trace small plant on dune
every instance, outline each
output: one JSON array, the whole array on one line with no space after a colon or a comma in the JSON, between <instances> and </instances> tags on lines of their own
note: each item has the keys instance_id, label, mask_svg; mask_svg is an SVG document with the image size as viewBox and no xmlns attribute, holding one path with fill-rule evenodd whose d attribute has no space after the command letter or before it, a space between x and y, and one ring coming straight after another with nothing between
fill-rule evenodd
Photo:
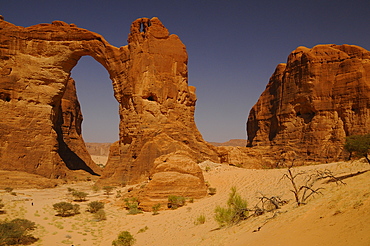
<instances>
[{"instance_id":1,"label":"small plant on dune","mask_svg":"<svg viewBox=\"0 0 370 246\"><path fill-rule=\"evenodd\" d=\"M204 224L206 222L206 218L204 214L200 215L196 218L196 219L194 223L196 225Z\"/></svg>"},{"instance_id":2,"label":"small plant on dune","mask_svg":"<svg viewBox=\"0 0 370 246\"><path fill-rule=\"evenodd\" d=\"M144 213L139 209L139 203L137 199L138 198L132 197L134 198L127 198L125 199L126 207L128 210L128 214L131 215L135 215L140 213Z\"/></svg>"},{"instance_id":3,"label":"small plant on dune","mask_svg":"<svg viewBox=\"0 0 370 246\"><path fill-rule=\"evenodd\" d=\"M131 246L135 243L136 239L132 236L130 232L126 231L124 231L119 234L117 239L112 242L112 246Z\"/></svg>"},{"instance_id":4,"label":"small plant on dune","mask_svg":"<svg viewBox=\"0 0 370 246\"><path fill-rule=\"evenodd\" d=\"M231 193L229 194L229 198L227 202L227 206L226 208L218 206L216 207L215 212L215 220L219 223L220 227L222 227L239 223L242 220L244 220L248 218L248 214L247 201L241 198L241 197L236 191L236 187L232 187L231 189Z\"/></svg>"},{"instance_id":5,"label":"small plant on dune","mask_svg":"<svg viewBox=\"0 0 370 246\"><path fill-rule=\"evenodd\" d=\"M14 219L10 221L0 221L0 245L26 245L31 244L37 241L38 239L31 235L30 231L34 230L36 227L35 223L26 219Z\"/></svg>"},{"instance_id":6,"label":"small plant on dune","mask_svg":"<svg viewBox=\"0 0 370 246\"><path fill-rule=\"evenodd\" d=\"M95 184L96 185L94 185L91 187L94 193L98 192L100 189L100 187L99 186Z\"/></svg>"},{"instance_id":7,"label":"small plant on dune","mask_svg":"<svg viewBox=\"0 0 370 246\"><path fill-rule=\"evenodd\" d=\"M78 191L74 190L73 192L72 190L72 196L73 196L75 201L79 201L80 202L85 201L87 196L88 196L88 193L80 191Z\"/></svg>"},{"instance_id":8,"label":"small plant on dune","mask_svg":"<svg viewBox=\"0 0 370 246\"><path fill-rule=\"evenodd\" d=\"M137 233L142 233L148 230L149 229L148 226L144 226L146 227L140 229Z\"/></svg>"},{"instance_id":9,"label":"small plant on dune","mask_svg":"<svg viewBox=\"0 0 370 246\"><path fill-rule=\"evenodd\" d=\"M114 188L115 187L109 186L104 186L103 189L105 193L104 194L108 196L109 196L111 192Z\"/></svg>"},{"instance_id":10,"label":"small plant on dune","mask_svg":"<svg viewBox=\"0 0 370 246\"><path fill-rule=\"evenodd\" d=\"M161 204L159 203L152 206L153 215L158 215L159 213L158 212L161 206Z\"/></svg>"},{"instance_id":11,"label":"small plant on dune","mask_svg":"<svg viewBox=\"0 0 370 246\"><path fill-rule=\"evenodd\" d=\"M213 195L215 195L217 190L216 189L216 188L209 187L208 190L208 194L212 196Z\"/></svg>"},{"instance_id":12,"label":"small plant on dune","mask_svg":"<svg viewBox=\"0 0 370 246\"><path fill-rule=\"evenodd\" d=\"M106 220L106 214L104 210L105 209L101 209L99 210L95 213L94 214L94 219L98 221Z\"/></svg>"},{"instance_id":13,"label":"small plant on dune","mask_svg":"<svg viewBox=\"0 0 370 246\"><path fill-rule=\"evenodd\" d=\"M80 206L78 204L74 204L74 205L70 203L66 202L60 202L53 204L54 211L55 210L56 210L58 214L57 215L64 217L71 216L79 213Z\"/></svg>"},{"instance_id":14,"label":"small plant on dune","mask_svg":"<svg viewBox=\"0 0 370 246\"><path fill-rule=\"evenodd\" d=\"M176 209L185 205L185 201L186 201L185 197L181 196L170 195L169 197L168 195L168 208L175 209Z\"/></svg>"},{"instance_id":15,"label":"small plant on dune","mask_svg":"<svg viewBox=\"0 0 370 246\"><path fill-rule=\"evenodd\" d=\"M97 201L93 201L87 204L88 208L87 210L91 213L95 213L102 209L104 209L104 203L102 202Z\"/></svg>"}]
</instances>

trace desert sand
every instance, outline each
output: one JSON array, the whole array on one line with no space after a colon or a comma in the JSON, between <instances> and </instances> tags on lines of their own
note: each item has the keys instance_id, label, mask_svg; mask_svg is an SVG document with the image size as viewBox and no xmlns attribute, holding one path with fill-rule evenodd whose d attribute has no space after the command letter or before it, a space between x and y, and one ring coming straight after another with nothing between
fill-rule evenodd
<instances>
[{"instance_id":1,"label":"desert sand","mask_svg":"<svg viewBox=\"0 0 370 246\"><path fill-rule=\"evenodd\" d=\"M135 215L127 215L127 211L119 206L119 200L116 196L118 189L124 194L130 186L118 188L108 197L101 191L94 193L92 188L94 181L77 182L72 184L61 184L54 188L38 189L15 189L17 197L0 190L0 196L5 204L5 213L0 215L0 219L25 218L35 222L38 227L33 233L39 240L32 245L102 245L110 245L120 232L127 230L137 239L135 245L199 245L210 246L233 245L237 246L250 245L311 245L370 245L370 179L369 164L361 161L334 163L293 168L293 172L330 169L337 177L342 177L345 184L337 184L333 182L318 184L323 188L322 193L314 196L303 206L296 206L289 181L282 178L287 169L243 169L231 166L221 165L204 172L205 180L213 187L217 189L217 193L195 201L175 210L165 210L154 216L150 211ZM256 217L251 217L237 225L220 229L214 218L214 210L217 205L225 206L231 186L237 187L237 191L247 200L250 208L257 204L259 195L276 196L289 200L288 204L275 211ZM86 202L73 202L81 205L81 213L71 217L58 217L51 205L57 202L72 200L66 188L72 188L90 193ZM95 200L105 202L105 210L107 214L107 221L94 221L92 214L85 211L88 203ZM196 225L195 221L202 213L207 218L204 224Z\"/></svg>"}]
</instances>

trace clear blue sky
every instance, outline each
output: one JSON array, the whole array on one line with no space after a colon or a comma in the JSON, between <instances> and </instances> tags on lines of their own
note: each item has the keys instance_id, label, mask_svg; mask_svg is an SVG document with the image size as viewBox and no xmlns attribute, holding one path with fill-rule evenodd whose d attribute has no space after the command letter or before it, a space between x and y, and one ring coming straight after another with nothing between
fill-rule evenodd
<instances>
[{"instance_id":1,"label":"clear blue sky","mask_svg":"<svg viewBox=\"0 0 370 246\"><path fill-rule=\"evenodd\" d=\"M260 1L238 0L159 0L143 1L107 0L103 1L67 0L60 1L46 0L0 0L0 13L7 21L20 26L29 26L41 23L50 23L54 20L61 20L98 33L104 36L107 41L118 47L127 45L127 37L131 23L139 17L158 17L171 33L177 34L186 46L189 57L189 84L197 87L196 123L205 140L221 142L236 138L246 139L246 121L251 107L255 104L265 87L277 64L286 62L288 54L299 46L313 47L317 44L355 44L370 50L370 0L364 0L322 0ZM107 73L101 65L89 57L83 57L72 72L72 76L76 81L78 94L84 116L83 135L86 142L112 142L118 140L118 105L113 96L113 90Z\"/></svg>"}]
</instances>

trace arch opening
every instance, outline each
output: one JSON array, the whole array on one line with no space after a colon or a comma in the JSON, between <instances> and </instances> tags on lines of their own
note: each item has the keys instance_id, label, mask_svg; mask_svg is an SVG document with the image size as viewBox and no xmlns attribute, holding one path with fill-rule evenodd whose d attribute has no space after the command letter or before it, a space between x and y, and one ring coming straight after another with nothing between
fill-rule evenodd
<instances>
[{"instance_id":1,"label":"arch opening","mask_svg":"<svg viewBox=\"0 0 370 246\"><path fill-rule=\"evenodd\" d=\"M118 141L119 135L119 118L118 103L114 96L113 87L106 68L92 57L87 55L81 57L75 66L71 69L71 77L75 81L76 93L76 98L80 113L81 120L76 122L76 128L80 127L80 134L83 141L92 160L100 167L104 167L108 159L109 147L113 142Z\"/></svg>"}]
</instances>

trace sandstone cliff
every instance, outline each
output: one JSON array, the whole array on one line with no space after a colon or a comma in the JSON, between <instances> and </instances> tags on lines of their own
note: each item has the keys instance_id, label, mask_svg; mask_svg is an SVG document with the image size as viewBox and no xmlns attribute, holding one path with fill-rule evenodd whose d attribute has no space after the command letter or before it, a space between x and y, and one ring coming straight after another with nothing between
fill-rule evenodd
<instances>
[{"instance_id":1,"label":"sandstone cliff","mask_svg":"<svg viewBox=\"0 0 370 246\"><path fill-rule=\"evenodd\" d=\"M125 59L121 59L122 65L125 69L124 74L116 83L119 90L116 90L116 97L120 103L119 109L121 118L120 127L120 140L115 153L120 156L110 156L102 178L108 178L118 184L137 182L148 179L155 160L159 157L180 150L187 151L194 160L205 159L219 160L214 147L203 140L194 122L194 114L196 99L195 88L188 85L187 62L188 57L185 46L175 34L170 35L168 31L157 18L150 19L142 18L132 23L128 40L128 46L123 47L128 51Z\"/></svg>"},{"instance_id":2,"label":"sandstone cliff","mask_svg":"<svg viewBox=\"0 0 370 246\"><path fill-rule=\"evenodd\" d=\"M344 157L343 144L345 137L349 135L368 133L370 128L370 52L360 47L352 45L318 45L311 49L304 47L299 47L289 55L287 63L278 65L267 86L257 102L251 110L247 121L248 146L271 146L270 151L280 153L293 152L307 161L331 161L340 159Z\"/></svg>"},{"instance_id":3,"label":"sandstone cliff","mask_svg":"<svg viewBox=\"0 0 370 246\"><path fill-rule=\"evenodd\" d=\"M218 155L215 148L203 140L194 122L194 114L196 98L194 87L188 86L187 75L187 57L186 48L176 35L170 35L168 31L157 18L141 18L132 23L127 46L118 48L112 46L100 35L61 21L55 21L51 24L41 24L25 28L0 20L0 109L2 113L0 120L0 169L25 171L53 178L69 177L70 170L82 169L95 175L100 172L88 156L81 134L81 116L73 82L70 77L70 72L82 56L89 55L106 68L111 78L115 97L119 103L120 125L119 141L111 146L111 153L100 182L114 184L133 183L149 179L156 159L179 150L185 151L195 161L208 159L218 161ZM152 182L156 181L161 175L153 175ZM203 191L203 186L199 183L199 188Z\"/></svg>"}]
</instances>

